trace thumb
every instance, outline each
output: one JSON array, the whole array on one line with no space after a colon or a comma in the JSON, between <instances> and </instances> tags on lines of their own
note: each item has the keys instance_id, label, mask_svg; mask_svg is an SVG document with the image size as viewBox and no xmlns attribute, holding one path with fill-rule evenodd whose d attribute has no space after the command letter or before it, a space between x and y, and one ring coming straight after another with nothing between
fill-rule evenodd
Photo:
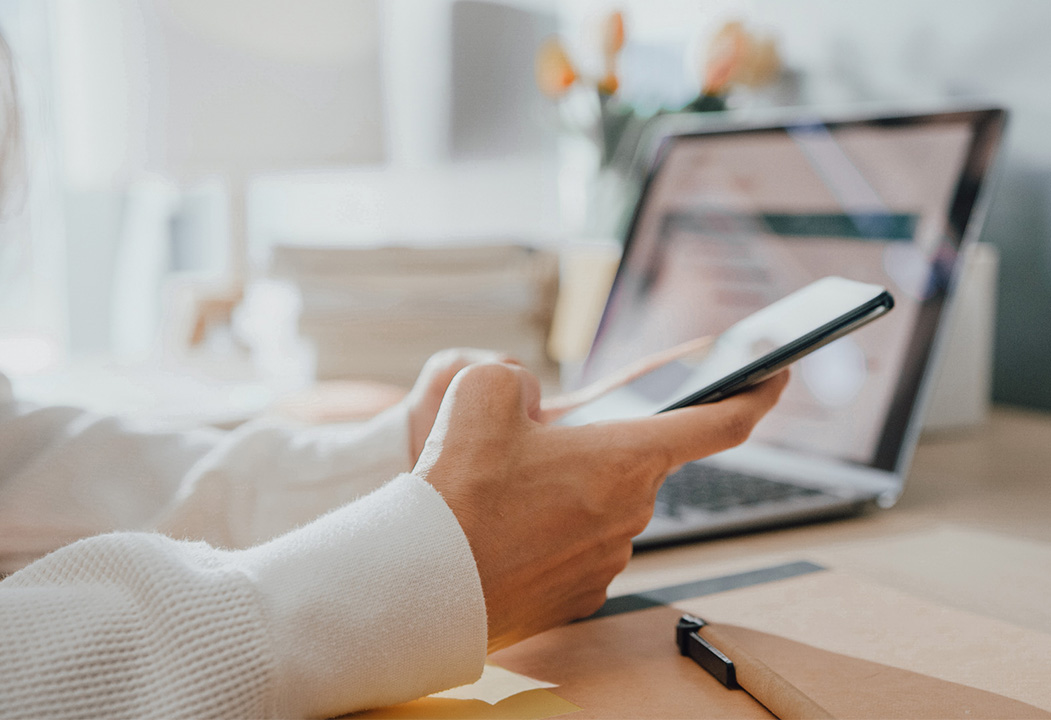
<instances>
[{"instance_id":1,"label":"thumb","mask_svg":"<svg viewBox=\"0 0 1051 720\"><path fill-rule=\"evenodd\" d=\"M643 418L606 423L594 426L615 435L618 442L642 452L661 452L666 459L668 469L720 452L740 444L748 438L753 428L777 402L789 379L789 372L785 370L748 389L718 402L683 408Z\"/></svg>"}]
</instances>

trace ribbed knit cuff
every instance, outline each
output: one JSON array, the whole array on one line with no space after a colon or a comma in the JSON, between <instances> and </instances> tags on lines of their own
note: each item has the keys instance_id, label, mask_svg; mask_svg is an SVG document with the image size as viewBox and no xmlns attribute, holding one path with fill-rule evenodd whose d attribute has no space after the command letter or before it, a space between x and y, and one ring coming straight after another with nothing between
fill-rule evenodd
<instances>
[{"instance_id":1,"label":"ribbed knit cuff","mask_svg":"<svg viewBox=\"0 0 1051 720\"><path fill-rule=\"evenodd\" d=\"M277 716L332 716L360 709L391 704L474 681L480 676L486 652L487 632L483 592L468 542L450 509L431 485L406 473L367 496L271 542L241 552L245 571L255 580L263 598L277 671L275 694Z\"/></svg>"}]
</instances>

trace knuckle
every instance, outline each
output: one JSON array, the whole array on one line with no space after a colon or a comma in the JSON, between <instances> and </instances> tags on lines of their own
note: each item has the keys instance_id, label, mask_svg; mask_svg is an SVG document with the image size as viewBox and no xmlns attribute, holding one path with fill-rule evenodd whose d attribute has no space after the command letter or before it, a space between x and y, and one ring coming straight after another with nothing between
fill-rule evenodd
<instances>
[{"instance_id":1,"label":"knuckle","mask_svg":"<svg viewBox=\"0 0 1051 720\"><path fill-rule=\"evenodd\" d=\"M425 365L430 368L444 368L455 364L460 356L459 350L454 348L448 348L436 352L429 357Z\"/></svg>"},{"instance_id":2,"label":"knuckle","mask_svg":"<svg viewBox=\"0 0 1051 720\"><path fill-rule=\"evenodd\" d=\"M461 378L460 384L469 387L482 387L492 390L497 390L514 387L518 384L515 371L511 368L503 364L492 362L484 362L471 365L463 369L460 374Z\"/></svg>"},{"instance_id":3,"label":"knuckle","mask_svg":"<svg viewBox=\"0 0 1051 720\"><path fill-rule=\"evenodd\" d=\"M617 479L633 480L644 473L644 459L642 453L634 452L618 446L609 450L605 455L607 464L607 473Z\"/></svg>"},{"instance_id":4,"label":"knuckle","mask_svg":"<svg viewBox=\"0 0 1051 720\"><path fill-rule=\"evenodd\" d=\"M616 447L606 454L607 468L607 473L617 479L631 484L641 490L649 490L653 480L664 472L671 463L664 448L656 445L647 450L643 451L637 448Z\"/></svg>"},{"instance_id":5,"label":"knuckle","mask_svg":"<svg viewBox=\"0 0 1051 720\"><path fill-rule=\"evenodd\" d=\"M626 568L632 558L633 552L633 547L630 539L625 542L621 543L616 554L614 556L614 571L613 575L616 576ZM632 535L637 534L632 532Z\"/></svg>"},{"instance_id":6,"label":"knuckle","mask_svg":"<svg viewBox=\"0 0 1051 720\"><path fill-rule=\"evenodd\" d=\"M624 498L621 493L615 491L608 479L595 474L585 482L577 492L568 493L566 499L571 505L573 514L580 529L590 529L595 532L604 534L616 529L617 519L623 511Z\"/></svg>"},{"instance_id":7,"label":"knuckle","mask_svg":"<svg viewBox=\"0 0 1051 720\"><path fill-rule=\"evenodd\" d=\"M652 500L645 505L645 510L635 513L627 527L627 533L632 538L643 532L652 518L653 508L653 502ZM627 558L630 559L630 550L631 546L629 541L629 553Z\"/></svg>"},{"instance_id":8,"label":"knuckle","mask_svg":"<svg viewBox=\"0 0 1051 720\"><path fill-rule=\"evenodd\" d=\"M579 506L577 510L583 521L592 525L600 523L619 538L631 538L643 531L651 518L656 490L667 469L667 464L662 464L661 453L651 453L617 447L607 448L593 456L590 462L593 467L602 469L590 474L585 490L577 495Z\"/></svg>"},{"instance_id":9,"label":"knuckle","mask_svg":"<svg viewBox=\"0 0 1051 720\"><path fill-rule=\"evenodd\" d=\"M471 406L506 417L519 412L524 400L532 394L539 396L539 388L530 386L531 376L520 368L496 362L483 362L470 365L460 371L456 377L456 395Z\"/></svg>"},{"instance_id":10,"label":"knuckle","mask_svg":"<svg viewBox=\"0 0 1051 720\"><path fill-rule=\"evenodd\" d=\"M724 432L727 439L734 446L742 444L750 437L754 424L748 417L739 413L733 413L726 418L724 422Z\"/></svg>"},{"instance_id":11,"label":"knuckle","mask_svg":"<svg viewBox=\"0 0 1051 720\"><path fill-rule=\"evenodd\" d=\"M606 602L607 596L605 585L602 588L593 590L581 596L574 613L577 618L581 618L591 616L600 610Z\"/></svg>"}]
</instances>

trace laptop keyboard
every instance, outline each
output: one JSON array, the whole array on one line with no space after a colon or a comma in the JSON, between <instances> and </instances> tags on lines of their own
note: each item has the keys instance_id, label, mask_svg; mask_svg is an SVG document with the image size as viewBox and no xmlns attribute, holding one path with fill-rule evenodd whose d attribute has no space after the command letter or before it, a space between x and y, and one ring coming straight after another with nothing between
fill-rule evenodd
<instances>
[{"instance_id":1,"label":"laptop keyboard","mask_svg":"<svg viewBox=\"0 0 1051 720\"><path fill-rule=\"evenodd\" d=\"M655 514L672 518L679 517L683 509L690 508L717 513L744 506L754 505L796 497L824 495L822 491L773 480L699 463L691 463L667 478L657 495Z\"/></svg>"}]
</instances>

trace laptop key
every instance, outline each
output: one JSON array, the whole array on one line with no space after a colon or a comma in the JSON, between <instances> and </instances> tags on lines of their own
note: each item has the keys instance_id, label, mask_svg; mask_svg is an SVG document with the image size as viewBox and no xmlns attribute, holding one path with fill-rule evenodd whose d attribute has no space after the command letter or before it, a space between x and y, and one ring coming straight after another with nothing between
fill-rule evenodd
<instances>
[{"instance_id":1,"label":"laptop key","mask_svg":"<svg viewBox=\"0 0 1051 720\"><path fill-rule=\"evenodd\" d=\"M782 500L798 496L810 496L824 494L819 490L795 485L700 463L691 463L667 478L657 495L655 513L666 517L677 518L685 508L701 509L713 513L725 512L734 508Z\"/></svg>"}]
</instances>

